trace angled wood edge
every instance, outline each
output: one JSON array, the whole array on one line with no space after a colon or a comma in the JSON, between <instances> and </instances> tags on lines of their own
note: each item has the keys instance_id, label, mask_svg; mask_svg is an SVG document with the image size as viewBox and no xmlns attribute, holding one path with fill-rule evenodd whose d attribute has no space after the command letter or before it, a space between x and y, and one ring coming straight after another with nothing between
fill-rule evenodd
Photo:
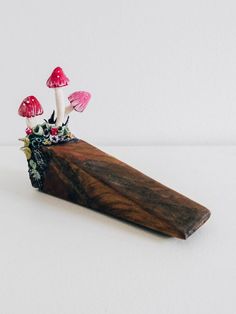
<instances>
[{"instance_id":1,"label":"angled wood edge","mask_svg":"<svg viewBox=\"0 0 236 314\"><path fill-rule=\"evenodd\" d=\"M59 145L44 147L42 149L48 160L48 167L46 171L42 191L55 196L129 222L136 224L155 231L161 232L167 235L183 239L187 238L201 226L210 216L210 211L201 205L197 203L154 180L135 169L84 141L80 141Z\"/></svg>"}]
</instances>

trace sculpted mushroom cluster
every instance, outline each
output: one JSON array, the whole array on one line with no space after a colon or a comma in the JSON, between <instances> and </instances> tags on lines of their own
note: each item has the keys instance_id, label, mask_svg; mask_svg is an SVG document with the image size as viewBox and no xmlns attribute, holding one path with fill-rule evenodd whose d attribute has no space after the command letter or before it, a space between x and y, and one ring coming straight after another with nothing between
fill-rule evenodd
<instances>
[{"instance_id":1,"label":"sculpted mushroom cluster","mask_svg":"<svg viewBox=\"0 0 236 314\"><path fill-rule=\"evenodd\" d=\"M18 110L18 114L26 119L26 123L27 127L25 131L26 135L24 138L20 139L24 144L22 148L26 156L29 169L29 175L33 186L40 189L43 183L43 175L47 165L45 158L41 149L44 146L60 144L70 141L75 141L79 140L70 132L68 125L69 115L72 111L83 112L92 96L89 92L81 91L77 91L68 96L68 105L65 104L63 88L69 84L69 80L60 67L56 67L46 82L47 87L54 89L55 94L56 116L54 111L48 120L44 119L42 123L39 124L38 117L44 113L43 107L35 96L29 96L24 99L20 105Z\"/></svg>"}]
</instances>

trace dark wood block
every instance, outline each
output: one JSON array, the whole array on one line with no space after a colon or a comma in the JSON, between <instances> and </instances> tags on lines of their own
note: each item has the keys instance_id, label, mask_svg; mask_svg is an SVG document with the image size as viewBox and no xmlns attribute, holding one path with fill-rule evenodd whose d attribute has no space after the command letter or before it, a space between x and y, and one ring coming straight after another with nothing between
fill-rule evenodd
<instances>
[{"instance_id":1,"label":"dark wood block","mask_svg":"<svg viewBox=\"0 0 236 314\"><path fill-rule=\"evenodd\" d=\"M59 145L41 147L48 160L48 166L45 173L42 191L55 196L98 211L118 218L177 238L185 239L201 226L210 216L210 211L206 208L143 174L135 169L89 144L82 140Z\"/></svg>"}]
</instances>

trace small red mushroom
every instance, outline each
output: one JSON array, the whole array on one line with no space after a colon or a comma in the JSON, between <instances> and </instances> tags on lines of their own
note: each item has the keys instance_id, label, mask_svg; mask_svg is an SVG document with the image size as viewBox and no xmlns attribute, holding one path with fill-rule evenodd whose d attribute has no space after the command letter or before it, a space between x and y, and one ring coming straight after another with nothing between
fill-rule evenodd
<instances>
[{"instance_id":1,"label":"small red mushroom","mask_svg":"<svg viewBox=\"0 0 236 314\"><path fill-rule=\"evenodd\" d=\"M61 126L64 118L65 107L64 102L64 97L62 87L67 86L69 82L68 78L60 67L56 67L47 81L46 84L49 88L53 88L55 92L56 105L57 111L57 115L56 126Z\"/></svg>"},{"instance_id":2,"label":"small red mushroom","mask_svg":"<svg viewBox=\"0 0 236 314\"><path fill-rule=\"evenodd\" d=\"M91 95L89 92L81 91L76 91L69 96L68 99L70 103L66 108L65 113L67 115L74 110L78 112L83 112L87 106L90 99L91 99Z\"/></svg>"},{"instance_id":3,"label":"small red mushroom","mask_svg":"<svg viewBox=\"0 0 236 314\"><path fill-rule=\"evenodd\" d=\"M50 134L54 136L58 134L58 128L56 127L52 127L50 131Z\"/></svg>"},{"instance_id":4,"label":"small red mushroom","mask_svg":"<svg viewBox=\"0 0 236 314\"><path fill-rule=\"evenodd\" d=\"M33 133L32 129L28 127L27 127L25 131L27 135L29 135Z\"/></svg>"},{"instance_id":5,"label":"small red mushroom","mask_svg":"<svg viewBox=\"0 0 236 314\"><path fill-rule=\"evenodd\" d=\"M34 96L27 96L22 102L18 110L18 114L21 116L26 118L27 127L32 128L37 124L35 118L35 117L43 114L43 109L37 98Z\"/></svg>"}]
</instances>

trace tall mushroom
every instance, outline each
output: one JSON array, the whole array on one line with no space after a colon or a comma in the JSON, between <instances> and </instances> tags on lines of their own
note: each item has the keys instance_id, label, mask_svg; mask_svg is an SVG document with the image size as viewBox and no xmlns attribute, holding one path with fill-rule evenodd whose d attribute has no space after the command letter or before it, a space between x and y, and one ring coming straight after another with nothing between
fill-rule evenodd
<instances>
[{"instance_id":1,"label":"tall mushroom","mask_svg":"<svg viewBox=\"0 0 236 314\"><path fill-rule=\"evenodd\" d=\"M91 95L89 92L81 91L76 91L69 96L68 99L70 103L66 108L65 111L65 116L66 116L72 112L74 110L79 112L83 112L87 106L88 103L91 97Z\"/></svg>"},{"instance_id":2,"label":"tall mushroom","mask_svg":"<svg viewBox=\"0 0 236 314\"><path fill-rule=\"evenodd\" d=\"M43 109L37 98L34 96L29 96L25 98L20 105L18 112L19 115L26 118L26 123L28 128L32 128L36 126L37 124L35 117L43 114Z\"/></svg>"},{"instance_id":3,"label":"tall mushroom","mask_svg":"<svg viewBox=\"0 0 236 314\"><path fill-rule=\"evenodd\" d=\"M68 78L60 67L56 67L49 78L46 83L49 88L54 88L55 94L56 103L57 115L56 125L57 127L63 124L61 123L63 122L65 109L64 98L62 87L67 86L69 82Z\"/></svg>"}]
</instances>

